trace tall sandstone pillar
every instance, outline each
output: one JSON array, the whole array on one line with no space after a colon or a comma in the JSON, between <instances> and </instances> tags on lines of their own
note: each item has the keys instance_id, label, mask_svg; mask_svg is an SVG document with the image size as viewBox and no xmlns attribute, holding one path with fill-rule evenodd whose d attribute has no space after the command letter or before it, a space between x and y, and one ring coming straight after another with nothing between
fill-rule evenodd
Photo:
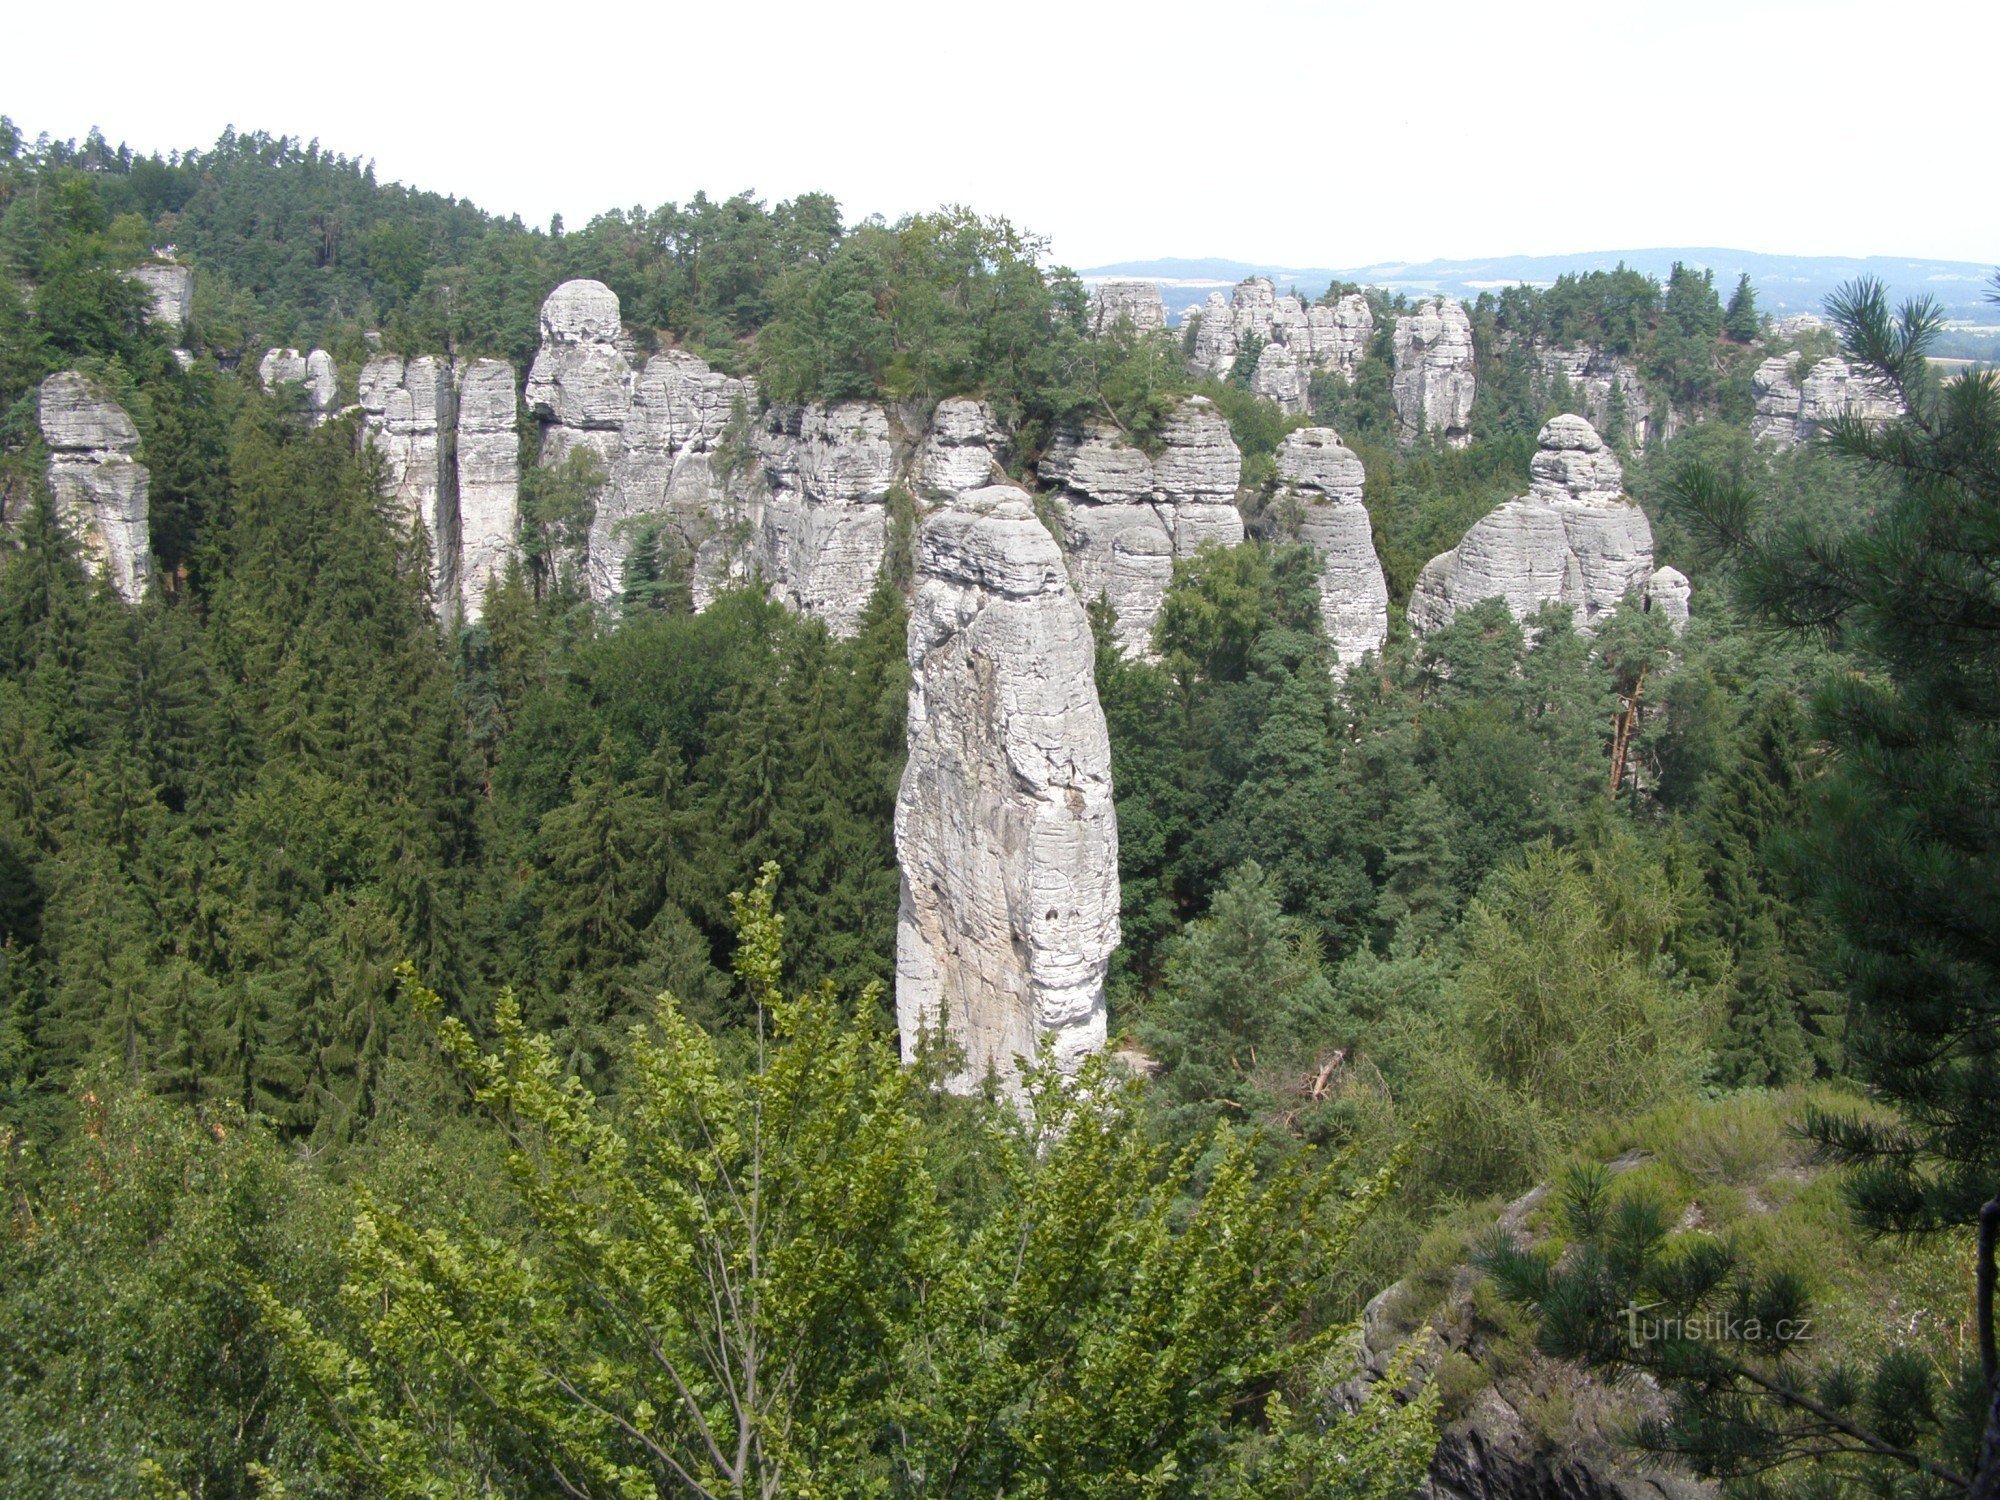
<instances>
[{"instance_id":1,"label":"tall sandstone pillar","mask_svg":"<svg viewBox=\"0 0 2000 1500\"><path fill-rule=\"evenodd\" d=\"M1017 1057L1032 1057L1046 1036L1060 1065L1072 1069L1106 1040L1104 984L1108 961L1119 940L1117 842L1106 724L1095 690L1092 631L1054 540L1018 488L994 486L965 493L925 521L918 540L918 578L909 627L908 759L897 803L895 833L902 878L897 951L897 1008L905 1059L913 1060L922 1032L940 1025L965 1054L951 1087L970 1093L994 1069L1010 1089L1018 1087Z\"/></svg>"}]
</instances>

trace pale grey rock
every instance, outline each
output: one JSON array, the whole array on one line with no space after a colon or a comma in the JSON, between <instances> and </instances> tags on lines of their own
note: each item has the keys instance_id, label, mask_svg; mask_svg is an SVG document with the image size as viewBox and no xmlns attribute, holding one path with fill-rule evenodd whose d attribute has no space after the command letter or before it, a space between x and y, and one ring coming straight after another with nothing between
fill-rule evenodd
<instances>
[{"instance_id":1,"label":"pale grey rock","mask_svg":"<svg viewBox=\"0 0 2000 1500\"><path fill-rule=\"evenodd\" d=\"M1090 292L1089 321L1092 334L1101 336L1123 320L1137 333L1150 333L1166 328L1166 315L1158 285L1152 282L1137 280L1107 280L1097 284Z\"/></svg>"},{"instance_id":2,"label":"pale grey rock","mask_svg":"<svg viewBox=\"0 0 2000 1500\"><path fill-rule=\"evenodd\" d=\"M1056 487L1051 500L1077 590L1086 603L1105 598L1116 612L1115 638L1122 652L1134 656L1146 654L1176 558L1189 556L1206 543L1235 547L1245 534L1235 500L1242 464L1225 419L1208 399L1195 396L1182 403L1163 430L1163 449L1156 461L1110 427L1059 436L1040 466L1041 477Z\"/></svg>"},{"instance_id":3,"label":"pale grey rock","mask_svg":"<svg viewBox=\"0 0 2000 1500\"><path fill-rule=\"evenodd\" d=\"M1288 413L1297 414L1309 410L1310 370L1290 347L1276 343L1268 343L1263 347L1251 383L1252 393L1272 402Z\"/></svg>"},{"instance_id":4,"label":"pale grey rock","mask_svg":"<svg viewBox=\"0 0 2000 1500\"><path fill-rule=\"evenodd\" d=\"M1191 373L1220 379L1227 376L1237 355L1239 342L1232 315L1231 302L1219 291L1211 292L1200 308L1192 310L1190 316L1197 319L1188 361Z\"/></svg>"},{"instance_id":5,"label":"pale grey rock","mask_svg":"<svg viewBox=\"0 0 2000 1500\"><path fill-rule=\"evenodd\" d=\"M486 596L494 581L503 577L513 555L518 525L519 469L514 367L498 359L477 359L465 368L459 380L455 453L459 542L457 585L460 619L469 624L481 620Z\"/></svg>"},{"instance_id":6,"label":"pale grey rock","mask_svg":"<svg viewBox=\"0 0 2000 1500\"><path fill-rule=\"evenodd\" d=\"M618 299L608 287L597 281L576 280L560 284L544 302L540 317L541 341L525 388L529 409L542 421L573 430L616 431L622 427L632 402L633 373L629 361L616 345L621 330Z\"/></svg>"},{"instance_id":7,"label":"pale grey rock","mask_svg":"<svg viewBox=\"0 0 2000 1500\"><path fill-rule=\"evenodd\" d=\"M1646 584L1645 595L1647 608L1662 614L1677 635L1684 632L1690 617L1691 586L1689 580L1677 569L1668 566L1656 569Z\"/></svg>"},{"instance_id":8,"label":"pale grey rock","mask_svg":"<svg viewBox=\"0 0 2000 1500\"><path fill-rule=\"evenodd\" d=\"M956 397L939 403L918 449L916 485L919 495L928 500L947 500L958 493L983 487L1005 478L992 450L1000 435L992 411L984 402Z\"/></svg>"},{"instance_id":9,"label":"pale grey rock","mask_svg":"<svg viewBox=\"0 0 2000 1500\"><path fill-rule=\"evenodd\" d=\"M326 351L316 349L303 356L296 348L270 348L258 363L259 382L268 393L283 385L297 385L304 388L308 412L315 423L324 421L335 412L338 400L338 375L335 363Z\"/></svg>"},{"instance_id":10,"label":"pale grey rock","mask_svg":"<svg viewBox=\"0 0 2000 1500\"><path fill-rule=\"evenodd\" d=\"M48 477L59 522L77 543L85 568L92 576L106 578L122 599L134 604L144 596L152 575L149 529L149 471L137 460L139 433L129 414L78 372L50 374L40 386L38 412L43 441L49 453Z\"/></svg>"},{"instance_id":11,"label":"pale grey rock","mask_svg":"<svg viewBox=\"0 0 2000 1500\"><path fill-rule=\"evenodd\" d=\"M1463 446L1470 441L1469 422L1476 388L1471 324L1463 306L1453 298L1439 296L1426 299L1398 318L1394 331L1394 364L1393 387L1401 439L1407 443L1423 433L1437 433L1451 446Z\"/></svg>"},{"instance_id":12,"label":"pale grey rock","mask_svg":"<svg viewBox=\"0 0 2000 1500\"><path fill-rule=\"evenodd\" d=\"M1336 675L1345 677L1367 653L1380 651L1388 632L1388 588L1373 542L1371 521L1363 501L1365 470L1360 458L1329 428L1305 428L1287 435L1277 454L1278 489L1273 506L1281 516L1295 511L1298 539L1313 547L1321 562L1320 587L1322 621L1334 651Z\"/></svg>"},{"instance_id":13,"label":"pale grey rock","mask_svg":"<svg viewBox=\"0 0 2000 1500\"><path fill-rule=\"evenodd\" d=\"M1752 434L1754 439L1788 446L1812 440L1828 424L1845 412L1873 425L1888 422L1902 415L1902 403L1892 388L1882 381L1835 355L1816 362L1801 381L1792 380L1792 359L1776 355L1762 362L1752 377L1753 403Z\"/></svg>"},{"instance_id":14,"label":"pale grey rock","mask_svg":"<svg viewBox=\"0 0 2000 1500\"><path fill-rule=\"evenodd\" d=\"M1823 317L1812 313L1800 313L1773 320L1769 330L1770 336L1779 342L1794 343L1815 334L1832 332L1833 325Z\"/></svg>"},{"instance_id":15,"label":"pale grey rock","mask_svg":"<svg viewBox=\"0 0 2000 1500\"><path fill-rule=\"evenodd\" d=\"M157 261L126 270L122 274L145 289L151 299L148 321L155 326L177 334L185 330L191 316L192 306L193 273L190 267L169 261Z\"/></svg>"},{"instance_id":16,"label":"pale grey rock","mask_svg":"<svg viewBox=\"0 0 2000 1500\"><path fill-rule=\"evenodd\" d=\"M397 503L405 527L421 517L443 559L449 555L448 533L456 525L443 514L452 496L452 435L455 419L455 400L452 373L445 362L430 355L406 362L398 355L375 355L363 367L358 380L358 399L365 436L384 460L383 497Z\"/></svg>"},{"instance_id":17,"label":"pale grey rock","mask_svg":"<svg viewBox=\"0 0 2000 1500\"><path fill-rule=\"evenodd\" d=\"M1784 356L1774 356L1764 360L1752 375L1753 411L1751 428L1753 439L1788 446L1798 442L1801 393L1791 374L1791 360Z\"/></svg>"},{"instance_id":18,"label":"pale grey rock","mask_svg":"<svg viewBox=\"0 0 2000 1500\"><path fill-rule=\"evenodd\" d=\"M1018 1096L1018 1062L1047 1041L1059 1066L1072 1070L1105 1042L1104 974L1119 939L1118 851L1107 732L1094 684L1094 644L1085 611L1068 581L1061 553L1022 490L999 486L963 494L924 522L909 627L908 756L897 803L894 832L902 875L897 948L897 1012L905 1061L914 1060L921 1034L938 1027L964 1050L964 1066L947 1086L974 1092L991 1070Z\"/></svg>"},{"instance_id":19,"label":"pale grey rock","mask_svg":"<svg viewBox=\"0 0 2000 1500\"><path fill-rule=\"evenodd\" d=\"M1252 348L1259 348L1251 390L1293 414L1308 410L1311 378L1316 371L1332 371L1352 381L1373 336L1373 316L1365 297L1350 292L1331 305L1305 306L1295 295L1278 294L1268 278L1251 277L1238 284L1226 301L1220 292L1212 293L1202 308L1188 364L1194 375L1226 378L1238 358Z\"/></svg>"},{"instance_id":20,"label":"pale grey rock","mask_svg":"<svg viewBox=\"0 0 2000 1500\"><path fill-rule=\"evenodd\" d=\"M1540 391L1545 400L1561 378L1585 409L1586 419L1601 432L1613 432L1616 417L1617 435L1638 453L1656 436L1652 400L1633 362L1599 346L1586 344L1571 346L1538 346L1534 352L1541 379Z\"/></svg>"},{"instance_id":21,"label":"pale grey rock","mask_svg":"<svg viewBox=\"0 0 2000 1500\"><path fill-rule=\"evenodd\" d=\"M1312 362L1315 369L1333 372L1352 382L1375 337L1373 312L1365 296L1358 293L1346 293L1330 305L1316 304L1307 310Z\"/></svg>"},{"instance_id":22,"label":"pale grey rock","mask_svg":"<svg viewBox=\"0 0 2000 1500\"><path fill-rule=\"evenodd\" d=\"M848 402L772 410L757 437L758 464L748 508L755 551L752 571L760 571L774 598L823 621L834 636L849 636L856 630L886 555L888 532L887 495L901 473L896 441L886 412L875 403Z\"/></svg>"},{"instance_id":23,"label":"pale grey rock","mask_svg":"<svg viewBox=\"0 0 2000 1500\"><path fill-rule=\"evenodd\" d=\"M1446 627L1460 610L1489 598L1501 598L1516 619L1527 619L1551 602L1572 610L1578 628L1586 632L1616 609L1626 594L1641 590L1653 573L1653 539L1643 510L1623 495L1621 465L1594 430L1580 417L1563 414L1544 427L1532 466L1529 494L1505 502L1473 525L1456 548L1431 560L1420 573L1408 607L1412 629L1422 635Z\"/></svg>"}]
</instances>

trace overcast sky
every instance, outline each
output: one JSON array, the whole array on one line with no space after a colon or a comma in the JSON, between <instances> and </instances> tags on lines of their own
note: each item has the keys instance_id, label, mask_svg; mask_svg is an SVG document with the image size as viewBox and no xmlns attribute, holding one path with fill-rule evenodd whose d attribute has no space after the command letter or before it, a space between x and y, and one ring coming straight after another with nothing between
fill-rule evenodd
<instances>
[{"instance_id":1,"label":"overcast sky","mask_svg":"<svg viewBox=\"0 0 2000 1500\"><path fill-rule=\"evenodd\" d=\"M226 125L301 136L376 162L379 177L469 197L486 209L578 225L603 208L751 189L770 200L817 188L838 196L850 219L963 202L1048 236L1056 259L1075 266L1171 255L1338 267L1394 259L1710 244L1772 252L2000 260L1991 117L2000 10L1995 0L1602 0L1296 4L1275 0L1113 5L1086 0L646 4L167 4L11 5L0 44L0 108L26 132L79 137L93 125L139 148L207 146Z\"/></svg>"}]
</instances>

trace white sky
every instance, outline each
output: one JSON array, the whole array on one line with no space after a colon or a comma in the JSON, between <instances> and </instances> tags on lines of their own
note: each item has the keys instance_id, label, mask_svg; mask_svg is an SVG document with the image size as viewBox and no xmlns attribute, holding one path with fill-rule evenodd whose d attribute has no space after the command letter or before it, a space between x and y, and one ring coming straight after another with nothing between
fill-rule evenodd
<instances>
[{"instance_id":1,"label":"white sky","mask_svg":"<svg viewBox=\"0 0 2000 1500\"><path fill-rule=\"evenodd\" d=\"M1709 244L1773 252L2000 260L2000 195L1993 190L1992 100L2000 21L1995 0L1614 0L1103 4L1093 0L728 4L378 4L22 3L0 23L0 108L26 132L81 137L93 124L141 149L210 145L225 124L300 136L377 163L377 173L544 224L558 210L574 228L602 209L752 188L769 200L819 188L839 197L849 219L963 202L1049 236L1055 257L1073 266L1172 255L1335 267L1396 259Z\"/></svg>"}]
</instances>

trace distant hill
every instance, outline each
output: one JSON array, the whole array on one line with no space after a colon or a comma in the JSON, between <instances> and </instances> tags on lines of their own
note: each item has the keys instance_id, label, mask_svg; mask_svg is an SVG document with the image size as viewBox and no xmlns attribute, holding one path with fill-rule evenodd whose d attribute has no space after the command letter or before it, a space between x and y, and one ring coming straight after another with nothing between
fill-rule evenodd
<instances>
[{"instance_id":1,"label":"distant hill","mask_svg":"<svg viewBox=\"0 0 2000 1500\"><path fill-rule=\"evenodd\" d=\"M1176 314L1248 276L1267 275L1281 291L1293 288L1315 297L1332 281L1356 282L1416 295L1443 292L1469 301L1481 291L1518 283L1546 286L1565 273L1610 270L1621 264L1664 279L1676 260L1712 271L1725 296L1741 272L1749 272L1762 310L1778 315L1821 311L1826 298L1842 283L1864 274L1885 282L1895 302L1923 294L1938 298L1954 321L2000 329L2000 308L1985 300L1995 269L1989 264L1896 257L1787 256L1712 247L1683 247L1429 261L1421 263L1392 262L1342 269L1282 267L1219 259L1166 258L1096 266L1078 272L1087 281L1117 277L1159 281L1169 313Z\"/></svg>"}]
</instances>

